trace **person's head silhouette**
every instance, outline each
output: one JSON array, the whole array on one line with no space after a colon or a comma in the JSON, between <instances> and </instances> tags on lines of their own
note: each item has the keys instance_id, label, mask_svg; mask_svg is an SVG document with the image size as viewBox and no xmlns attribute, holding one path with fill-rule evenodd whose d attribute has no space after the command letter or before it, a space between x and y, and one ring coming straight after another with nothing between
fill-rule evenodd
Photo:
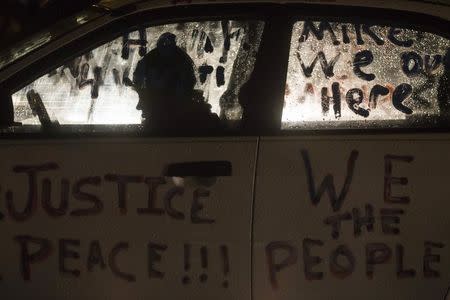
<instances>
[{"instance_id":1,"label":"person's head silhouette","mask_svg":"<svg viewBox=\"0 0 450 300\"><path fill-rule=\"evenodd\" d=\"M158 40L156 48L151 51L147 54L138 62L133 78L133 83L135 88L139 95L139 100L137 109L142 111L142 115L144 122L152 127L164 127L178 117L183 107L192 103L192 97L196 80L193 61L183 50L176 45L176 35L167 32L161 35Z\"/></svg>"}]
</instances>

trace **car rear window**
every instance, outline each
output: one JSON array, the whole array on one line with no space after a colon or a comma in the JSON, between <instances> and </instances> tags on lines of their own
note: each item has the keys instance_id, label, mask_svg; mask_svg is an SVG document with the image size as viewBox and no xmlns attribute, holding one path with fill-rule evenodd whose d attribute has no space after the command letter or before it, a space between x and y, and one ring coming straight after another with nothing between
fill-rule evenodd
<instances>
[{"instance_id":1,"label":"car rear window","mask_svg":"<svg viewBox=\"0 0 450 300\"><path fill-rule=\"evenodd\" d=\"M416 127L434 123L448 115L449 109L448 97L449 81L449 53L450 41L442 36L410 29L386 26L308 20L296 22L293 28L282 118L282 129L291 130L307 128L314 129L369 128Z\"/></svg>"}]
</instances>

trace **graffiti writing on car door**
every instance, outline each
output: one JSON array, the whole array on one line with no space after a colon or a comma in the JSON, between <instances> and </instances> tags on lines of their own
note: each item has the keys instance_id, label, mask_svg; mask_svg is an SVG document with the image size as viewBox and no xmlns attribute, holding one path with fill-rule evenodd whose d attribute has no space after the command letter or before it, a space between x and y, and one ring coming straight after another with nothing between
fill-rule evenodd
<instances>
[{"instance_id":1,"label":"graffiti writing on car door","mask_svg":"<svg viewBox=\"0 0 450 300\"><path fill-rule=\"evenodd\" d=\"M329 279L343 280L362 275L368 280L383 278L388 271L398 280L421 278L432 280L441 279L447 270L443 262L447 254L446 245L442 240L432 240L420 236L419 232L412 236L414 240L411 245L411 235L401 235L408 231L401 227L409 212L416 214L412 207L415 203L403 188L409 185L408 177L397 175L401 167L410 167L414 165L415 157L411 155L383 155L384 175L380 179L382 206L378 207L368 200L358 198L360 205L350 206L348 196L355 180L360 154L357 150L351 151L346 158L346 168L339 174L342 185L335 184L336 175L328 174L321 178L317 176L318 165L313 163L317 156L305 149L301 149L298 162L302 165L306 180L305 197L298 197L303 201L307 201L306 207L311 207L311 213L317 220L318 227L326 228L319 237L312 233L307 233L298 241L285 240L271 241L265 244L265 254L267 265L267 278L273 290L281 289L285 285L283 273L296 268L303 280L318 281ZM319 203L322 208L326 206L329 210L323 215L317 215ZM369 177L370 184L374 184L372 179L378 177ZM308 213L302 212L301 219ZM378 172L371 170L372 175ZM410 241L405 243L402 238ZM325 202L328 197L329 205Z\"/></svg>"},{"instance_id":2,"label":"graffiti writing on car door","mask_svg":"<svg viewBox=\"0 0 450 300\"><path fill-rule=\"evenodd\" d=\"M3 202L0 209L0 224L14 226L7 230L11 237L2 236L2 245L12 243L17 254L17 267L21 281L30 281L37 277L33 273L43 269L48 270L49 278L55 274L75 279L89 273L107 270L117 279L132 282L139 280L162 280L174 274L167 267L171 260L180 260L179 269L176 273L182 285L211 283L224 288L230 287L229 274L231 269L230 248L227 243L217 242L212 245L197 238L191 241L179 231L172 239L173 243L166 242L169 235L164 227L170 221L183 226L192 226L192 231L200 232L202 228L214 226L216 218L211 215L212 189L201 185L188 186L171 184L171 177L151 177L139 175L112 173L100 175L72 178L62 175L63 169L59 163L51 162L33 165L14 165L10 176L15 176L23 185L22 189L13 189L4 184L0 185ZM101 229L112 226L109 222L105 225L105 217L109 220L129 220L121 225L129 238L125 239L118 234L102 233ZM128 264L135 256L143 261L138 265L144 267L146 278L139 278L132 266ZM126 224L139 219L149 227L149 220L158 223L140 232ZM54 238L54 230L48 231L44 229L46 221L61 225L61 229L56 229L63 237ZM99 231L93 230L94 234L87 234L80 226L89 222L98 222ZM0 267L0 282L15 279L4 276ZM141 235L150 237L144 240L140 239ZM40 228L37 235L33 227ZM137 192L144 198L137 199ZM16 232L19 226L22 232Z\"/></svg>"}]
</instances>

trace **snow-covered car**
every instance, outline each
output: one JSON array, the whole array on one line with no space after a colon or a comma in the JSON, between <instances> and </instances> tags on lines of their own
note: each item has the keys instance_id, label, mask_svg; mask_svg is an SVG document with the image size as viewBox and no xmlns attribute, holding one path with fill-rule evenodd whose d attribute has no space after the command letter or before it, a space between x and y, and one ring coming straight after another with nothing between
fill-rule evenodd
<instances>
[{"instance_id":1,"label":"snow-covered car","mask_svg":"<svg viewBox=\"0 0 450 300\"><path fill-rule=\"evenodd\" d=\"M447 187L450 181L450 20L449 1L261 1L106 0L16 45L4 45L0 53L0 294L3 299L242 299L286 300L303 299L446 299L450 284L450 198Z\"/></svg>"}]
</instances>

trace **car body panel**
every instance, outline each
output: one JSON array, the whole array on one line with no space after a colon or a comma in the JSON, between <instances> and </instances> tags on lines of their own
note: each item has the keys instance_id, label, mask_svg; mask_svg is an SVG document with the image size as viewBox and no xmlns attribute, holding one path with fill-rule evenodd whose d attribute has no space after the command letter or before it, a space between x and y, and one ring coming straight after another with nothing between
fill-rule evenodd
<instances>
[{"instance_id":1,"label":"car body panel","mask_svg":"<svg viewBox=\"0 0 450 300\"><path fill-rule=\"evenodd\" d=\"M305 1L299 0L224 0L212 2L215 4L226 3L242 4L243 3L277 3L281 4L296 3L327 5L344 5L379 8L397 9L405 11L419 12L441 17L448 20L450 18L448 14L450 9L449 3L443 0L433 1L423 1L419 0L415 1L399 0L401 1L375 0L323 0L315 1L307 0ZM121 8L133 4L148 8L159 8L180 5L187 5L210 4L212 1L205 0L154 0L150 1L134 0L101 0L99 4L112 10Z\"/></svg>"},{"instance_id":2,"label":"car body panel","mask_svg":"<svg viewBox=\"0 0 450 300\"><path fill-rule=\"evenodd\" d=\"M142 299L149 297L195 299L209 299L213 293L215 299L250 299L251 246L250 241L253 178L255 169L256 138L224 139L144 139L122 139L2 142L0 146L2 161L0 175L2 199L8 198L5 193L12 193L12 200L2 201L0 234L2 247L0 273L2 278L0 292L16 299ZM208 179L201 184L189 177L185 177L183 188L180 192L181 178L164 177L164 170L171 163L228 160L232 165L232 176L218 177L216 183ZM21 240L31 252L45 248L41 239L49 240L51 249L33 263L28 281L22 268ZM38 166L52 170L37 173L37 193L30 196L28 176L23 167ZM50 216L43 207L44 186L51 183L51 207L61 208ZM68 210L61 206L62 180L69 181ZM121 191L115 175L131 176L126 188ZM93 241L99 243L104 264L90 251ZM26 210L29 196L35 199L32 208ZM119 196L121 192L127 204L120 206ZM11 207L20 214L19 218L11 216ZM96 206L93 197L102 203L100 208ZM93 262L92 269L88 269L89 261ZM165 182L158 185L159 178Z\"/></svg>"},{"instance_id":3,"label":"car body panel","mask_svg":"<svg viewBox=\"0 0 450 300\"><path fill-rule=\"evenodd\" d=\"M255 299L360 299L443 299L450 284L449 228L447 187L450 176L449 159L449 135L417 135L396 136L370 135L261 138L255 194L253 289ZM373 260L376 247L382 247L376 255L380 260ZM436 255L434 263L430 263L430 254ZM380 258L385 249L386 257Z\"/></svg>"}]
</instances>

